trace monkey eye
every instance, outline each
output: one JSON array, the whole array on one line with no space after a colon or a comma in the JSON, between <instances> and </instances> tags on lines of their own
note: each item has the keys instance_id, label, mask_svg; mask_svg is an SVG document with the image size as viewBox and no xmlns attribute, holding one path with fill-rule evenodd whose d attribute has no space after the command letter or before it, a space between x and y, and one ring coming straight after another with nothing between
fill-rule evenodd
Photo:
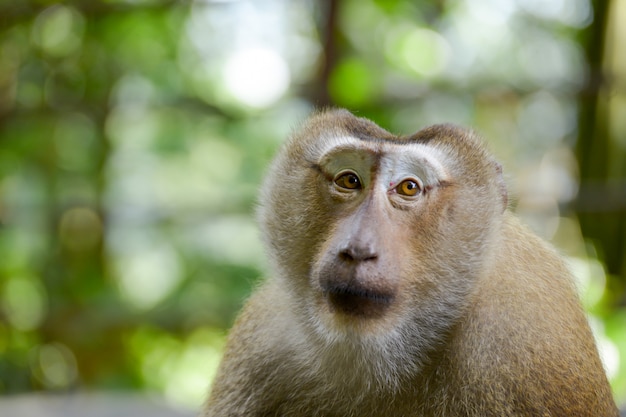
<instances>
[{"instance_id":1,"label":"monkey eye","mask_svg":"<svg viewBox=\"0 0 626 417\"><path fill-rule=\"evenodd\" d=\"M345 189L350 190L361 189L361 182L359 178L355 173L351 172L342 172L334 179L334 183L338 186Z\"/></svg>"},{"instance_id":2,"label":"monkey eye","mask_svg":"<svg viewBox=\"0 0 626 417\"><path fill-rule=\"evenodd\" d=\"M420 182L416 180L408 179L403 181L395 187L396 192L402 195L411 197L417 195L422 191L422 187Z\"/></svg>"}]
</instances>

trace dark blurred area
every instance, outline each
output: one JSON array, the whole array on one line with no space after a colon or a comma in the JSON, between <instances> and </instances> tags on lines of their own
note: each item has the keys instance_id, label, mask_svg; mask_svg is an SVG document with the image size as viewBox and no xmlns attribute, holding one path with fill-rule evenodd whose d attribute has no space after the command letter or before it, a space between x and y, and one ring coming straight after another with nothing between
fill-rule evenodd
<instances>
[{"instance_id":1,"label":"dark blurred area","mask_svg":"<svg viewBox=\"0 0 626 417\"><path fill-rule=\"evenodd\" d=\"M618 0L427 0L418 3L410 0L122 0L92 1L0 0L0 394L114 390L157 394L176 406L199 407L218 364L226 332L246 297L267 271L254 217L257 190L264 171L278 145L308 113L322 106L342 106L393 131L408 134L435 122L454 122L479 130L504 165L514 210L538 233L555 244L571 263L618 401L626 403L626 47L626 2Z\"/></svg>"}]
</instances>

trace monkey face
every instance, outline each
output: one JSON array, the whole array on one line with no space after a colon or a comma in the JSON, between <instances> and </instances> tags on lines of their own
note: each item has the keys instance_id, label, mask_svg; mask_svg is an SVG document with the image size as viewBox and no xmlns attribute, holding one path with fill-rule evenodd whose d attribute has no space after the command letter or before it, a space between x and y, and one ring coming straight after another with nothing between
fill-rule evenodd
<instances>
[{"instance_id":1,"label":"monkey face","mask_svg":"<svg viewBox=\"0 0 626 417\"><path fill-rule=\"evenodd\" d=\"M287 278L286 284L307 309L307 317L317 317L323 327L358 334L383 333L409 324L414 326L427 321L453 322L449 318L459 315L480 267L482 246L499 211L497 173L487 156L465 131L450 127L421 132L409 138L395 137L372 123L343 112L331 112L314 117L286 146L274 165L264 189L261 216L264 233L279 276ZM451 131L455 137L463 146L450 146Z\"/></svg>"},{"instance_id":2,"label":"monkey face","mask_svg":"<svg viewBox=\"0 0 626 417\"><path fill-rule=\"evenodd\" d=\"M406 228L415 223L415 216L426 206L429 193L437 186L445 183L445 172L437 161L431 158L422 145L405 146L377 143L365 144L359 139L347 137L338 141L341 145L329 149L313 167L318 172L319 206L329 213L341 213L333 221L333 229L316 258L310 279L312 286L317 289L332 313L364 319L381 318L395 303L400 302L403 270L402 258L412 255L405 249L408 239Z\"/></svg>"}]
</instances>

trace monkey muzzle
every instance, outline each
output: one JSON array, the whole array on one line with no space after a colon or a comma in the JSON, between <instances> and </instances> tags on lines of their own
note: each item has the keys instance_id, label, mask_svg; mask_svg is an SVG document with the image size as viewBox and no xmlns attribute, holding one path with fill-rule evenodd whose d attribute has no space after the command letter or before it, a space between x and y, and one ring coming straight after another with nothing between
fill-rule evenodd
<instances>
[{"instance_id":1,"label":"monkey muzzle","mask_svg":"<svg viewBox=\"0 0 626 417\"><path fill-rule=\"evenodd\" d=\"M368 318L380 317L392 303L395 297L390 294L377 292L353 285L330 285L324 292L333 310L348 315Z\"/></svg>"},{"instance_id":2,"label":"monkey muzzle","mask_svg":"<svg viewBox=\"0 0 626 417\"><path fill-rule=\"evenodd\" d=\"M396 297L396 286L387 280L378 276L375 272L365 268L339 266L321 275L320 283L322 291L332 311L341 314L363 318L374 318L382 316L392 304Z\"/></svg>"}]
</instances>

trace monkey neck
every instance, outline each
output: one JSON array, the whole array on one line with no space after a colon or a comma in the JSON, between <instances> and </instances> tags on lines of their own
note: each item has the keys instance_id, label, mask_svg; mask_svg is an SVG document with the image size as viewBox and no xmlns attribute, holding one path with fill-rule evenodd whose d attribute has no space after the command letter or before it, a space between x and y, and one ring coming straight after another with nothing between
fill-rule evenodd
<instances>
[{"instance_id":1,"label":"monkey neck","mask_svg":"<svg viewBox=\"0 0 626 417\"><path fill-rule=\"evenodd\" d=\"M440 343L432 343L433 335L426 337L407 325L401 325L382 334L359 334L355 332L330 332L318 323L311 321L307 314L300 315L296 313L292 317L308 317L295 324L294 329L298 329L303 338L298 338L304 346L294 346L293 353L297 356L299 376L305 379L320 380L320 384L315 384L329 391L323 395L335 395L339 398L349 398L354 402L365 401L368 397L380 395L402 396L406 387L420 386L414 382L421 380L426 381L434 363L438 360L437 347L441 347L448 336L448 332L438 335Z\"/></svg>"}]
</instances>

